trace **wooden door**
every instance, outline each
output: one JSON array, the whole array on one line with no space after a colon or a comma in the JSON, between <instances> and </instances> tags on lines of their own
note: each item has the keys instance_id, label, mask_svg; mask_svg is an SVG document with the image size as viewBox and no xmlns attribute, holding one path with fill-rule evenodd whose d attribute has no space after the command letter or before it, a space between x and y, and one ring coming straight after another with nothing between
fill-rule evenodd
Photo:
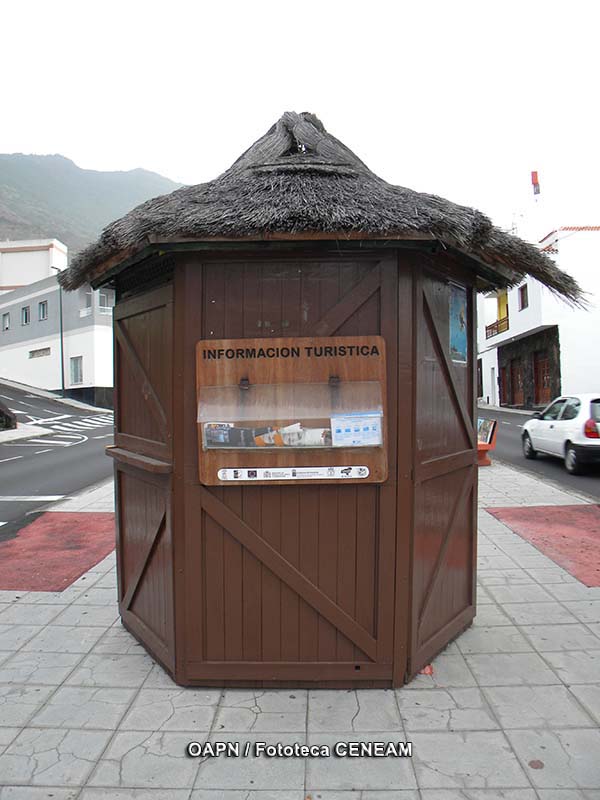
<instances>
[{"instance_id":1,"label":"wooden door","mask_svg":"<svg viewBox=\"0 0 600 800\"><path fill-rule=\"evenodd\" d=\"M507 405L509 402L508 387L507 368L503 366L500 369L500 405Z\"/></svg>"},{"instance_id":2,"label":"wooden door","mask_svg":"<svg viewBox=\"0 0 600 800\"><path fill-rule=\"evenodd\" d=\"M407 675L412 676L473 619L475 608L477 446L474 393L475 372L474 365L474 291L466 288L467 336L468 350L466 363L451 359L449 341L449 286L447 281L428 274L416 279L415 327L416 335L415 389L415 415L412 612L411 649Z\"/></svg>"},{"instance_id":3,"label":"wooden door","mask_svg":"<svg viewBox=\"0 0 600 800\"><path fill-rule=\"evenodd\" d=\"M550 368L548 357L546 351L539 351L534 353L534 401L536 405L545 405L549 404L552 398L551 393Z\"/></svg>"},{"instance_id":4,"label":"wooden door","mask_svg":"<svg viewBox=\"0 0 600 800\"><path fill-rule=\"evenodd\" d=\"M114 312L115 389L115 446L108 451L115 460L118 585L119 608L123 622L165 666L174 670L174 638L171 519L172 401L172 287L168 286L118 303Z\"/></svg>"},{"instance_id":5,"label":"wooden door","mask_svg":"<svg viewBox=\"0 0 600 800\"><path fill-rule=\"evenodd\" d=\"M512 397L512 405L523 405L524 401L524 394L523 371L522 363L521 359L513 359L511 362L511 375Z\"/></svg>"},{"instance_id":6,"label":"wooden door","mask_svg":"<svg viewBox=\"0 0 600 800\"><path fill-rule=\"evenodd\" d=\"M397 268L395 258L382 261L376 257L357 260L344 259L190 264L180 277L176 295L186 304L185 341L184 393L189 405L180 411L185 478L185 552L180 564L185 571L185 618L178 641L182 648L186 682L276 684L307 681L319 685L355 682L390 685L392 677L396 502ZM382 485L334 485L207 487L198 484L195 415L194 349L199 339L352 335L382 335L386 340L389 423L389 476Z\"/></svg>"}]
</instances>

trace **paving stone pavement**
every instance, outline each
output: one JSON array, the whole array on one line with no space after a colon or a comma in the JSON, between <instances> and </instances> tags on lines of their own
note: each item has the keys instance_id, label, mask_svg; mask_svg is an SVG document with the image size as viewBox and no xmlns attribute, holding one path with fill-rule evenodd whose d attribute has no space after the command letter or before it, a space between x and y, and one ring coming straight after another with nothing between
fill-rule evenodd
<instances>
[{"instance_id":1,"label":"paving stone pavement","mask_svg":"<svg viewBox=\"0 0 600 800\"><path fill-rule=\"evenodd\" d=\"M600 800L600 588L587 588L485 511L485 506L571 504L585 501L510 468L498 464L480 471L478 613L474 624L434 660L432 675L421 674L400 690L228 690L179 688L120 625L116 605L115 556L107 557L62 593L0 592L0 800L352 800ZM184 752L189 741L292 743L327 745L348 741L412 741L414 758L188 758ZM73 503L73 510L109 510L112 494L107 484Z\"/></svg>"}]
</instances>

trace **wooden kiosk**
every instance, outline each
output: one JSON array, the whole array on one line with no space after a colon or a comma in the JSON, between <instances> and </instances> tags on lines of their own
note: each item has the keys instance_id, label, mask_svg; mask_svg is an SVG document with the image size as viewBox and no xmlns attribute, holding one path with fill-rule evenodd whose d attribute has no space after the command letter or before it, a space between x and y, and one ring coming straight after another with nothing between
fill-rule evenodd
<instances>
[{"instance_id":1,"label":"wooden kiosk","mask_svg":"<svg viewBox=\"0 0 600 800\"><path fill-rule=\"evenodd\" d=\"M535 249L496 229L479 212L384 183L310 114L287 113L220 178L146 203L112 225L61 277L63 287L114 285L118 295L114 313L116 426L113 456L117 494L117 557L119 604L123 623L181 685L284 686L400 686L472 622L475 612L477 477L475 292L515 284L528 272L569 298L577 299L578 286Z\"/></svg>"}]
</instances>

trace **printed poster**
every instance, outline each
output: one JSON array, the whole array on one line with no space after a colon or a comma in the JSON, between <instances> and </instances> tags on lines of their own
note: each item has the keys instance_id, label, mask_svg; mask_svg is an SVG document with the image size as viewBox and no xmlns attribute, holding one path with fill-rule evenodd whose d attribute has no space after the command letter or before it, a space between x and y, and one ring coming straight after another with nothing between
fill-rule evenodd
<instances>
[{"instance_id":1,"label":"printed poster","mask_svg":"<svg viewBox=\"0 0 600 800\"><path fill-rule=\"evenodd\" d=\"M450 283L449 316L449 330L450 352L451 359L457 363L466 363L468 350L467 335L467 294L465 288Z\"/></svg>"}]
</instances>

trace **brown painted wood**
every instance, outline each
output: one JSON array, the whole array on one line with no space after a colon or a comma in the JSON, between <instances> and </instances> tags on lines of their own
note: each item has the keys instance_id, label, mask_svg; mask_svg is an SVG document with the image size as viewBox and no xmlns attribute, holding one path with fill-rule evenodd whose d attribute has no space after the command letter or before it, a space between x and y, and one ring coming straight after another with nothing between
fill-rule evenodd
<instances>
[{"instance_id":1,"label":"brown painted wood","mask_svg":"<svg viewBox=\"0 0 600 800\"><path fill-rule=\"evenodd\" d=\"M510 367L511 377L512 401L512 405L523 405L524 401L524 391L523 368L521 359L512 359Z\"/></svg>"},{"instance_id":2,"label":"brown painted wood","mask_svg":"<svg viewBox=\"0 0 600 800\"><path fill-rule=\"evenodd\" d=\"M174 255L174 284L120 301L116 309L117 434L113 451L117 481L118 579L123 623L181 684L233 686L399 686L471 622L474 612L476 472L474 377L475 295L458 255L428 255L415 250L318 254L318 243L307 242L306 251L265 256L249 252L236 257L188 252ZM324 335L330 344L340 337L383 337L386 353L384 384L387 472L381 483L201 485L197 474L200 457L196 418L196 345L198 341L294 339ZM454 363L448 355L448 279L466 285L468 293L469 351L467 364Z\"/></svg>"},{"instance_id":3,"label":"brown painted wood","mask_svg":"<svg viewBox=\"0 0 600 800\"><path fill-rule=\"evenodd\" d=\"M415 376L414 372L416 338L414 313L415 297L414 274L415 266L411 258L399 254L397 295L398 299L398 317L397 424L397 482L396 503L397 527L395 564L393 686L402 686L405 681L408 663L411 611L411 556L413 532L414 472L414 458Z\"/></svg>"},{"instance_id":4,"label":"brown painted wood","mask_svg":"<svg viewBox=\"0 0 600 800\"><path fill-rule=\"evenodd\" d=\"M147 471L152 473L165 474L172 472L172 464L135 453L113 446L107 446L105 449L106 455L116 460Z\"/></svg>"},{"instance_id":5,"label":"brown painted wood","mask_svg":"<svg viewBox=\"0 0 600 800\"><path fill-rule=\"evenodd\" d=\"M170 287L163 288L118 304L115 310L115 382L116 386L115 445L108 453L115 459L117 527L117 549L119 605L124 624L138 636L167 668L173 669L175 664L171 509L171 409L172 291Z\"/></svg>"},{"instance_id":6,"label":"brown painted wood","mask_svg":"<svg viewBox=\"0 0 600 800\"><path fill-rule=\"evenodd\" d=\"M437 559L431 576L424 593L421 607L419 611L418 621L420 625L428 609L433 593L437 586L446 554L457 519L457 513L466 500L467 493L472 489L473 470L469 470L468 475L463 482L459 492L455 496L454 501L447 526L444 532L441 546L437 555Z\"/></svg>"},{"instance_id":7,"label":"brown painted wood","mask_svg":"<svg viewBox=\"0 0 600 800\"><path fill-rule=\"evenodd\" d=\"M280 685L281 681L294 680L294 686L298 686L298 681L309 680L314 685L320 685L325 681L332 680L343 681L340 686L347 686L348 682L355 683L377 679L384 679L389 686L389 666L377 664L349 664L322 661L317 664L307 664L303 662L287 663L279 661L271 662L250 662L245 661L232 663L212 662L190 663L190 671L195 675L195 679L201 681L212 678L218 681L233 680L235 685L239 685L239 676L242 675L254 685L258 682L269 682L273 685ZM271 675L270 679L264 675Z\"/></svg>"},{"instance_id":8,"label":"brown painted wood","mask_svg":"<svg viewBox=\"0 0 600 800\"><path fill-rule=\"evenodd\" d=\"M504 366L500 368L500 404L505 405L509 403L508 380L507 376L508 374L507 368Z\"/></svg>"},{"instance_id":9,"label":"brown painted wood","mask_svg":"<svg viewBox=\"0 0 600 800\"><path fill-rule=\"evenodd\" d=\"M473 449L467 449L459 452L446 455L424 461L415 468L415 482L420 483L455 470L462 469L463 467L473 465L476 460L476 454Z\"/></svg>"},{"instance_id":10,"label":"brown painted wood","mask_svg":"<svg viewBox=\"0 0 600 800\"><path fill-rule=\"evenodd\" d=\"M378 656L379 614L388 626L393 623L393 612L378 610L393 607L393 571L386 575L387 559L379 554L379 543L392 539L387 552L395 552L395 524L377 532L390 500L378 501L379 486L345 486L253 485L204 489L219 505L220 513L211 514L191 466L198 457L198 445L195 439L195 413L190 414L187 424L183 455L187 502L202 510L186 516L197 544L185 546L196 562L186 561L186 619L190 619L192 609L201 609L202 618L196 626L207 641L208 609L223 603L223 666L236 660L235 631L242 628L243 662L268 664L270 658L280 659L282 665L293 659L309 668L333 658L339 664L364 665L372 660L361 646ZM212 263L199 270L192 260L182 280L185 297L205 297L194 309L194 340L243 335L254 339L257 328L275 338L284 331L293 336L311 334L319 320L381 260L370 258L363 263L349 260L302 261L287 265L276 262L231 262L226 266ZM378 289L333 334L347 336L381 335L381 293ZM261 557L266 547L307 580L333 608L334 622L314 607L297 587L277 575ZM342 545L343 528L338 517L342 491L356 496L356 536L343 543L355 546L354 554ZM227 515L232 512L253 530L252 551L237 539L238 530ZM218 524L212 529L220 539L220 556L205 547L208 517ZM341 571L336 564L338 557L347 560L345 591L350 598L346 607L337 596ZM186 682L196 683L198 658L186 661ZM355 627L350 634L337 621L343 611ZM195 362L183 381L194 389ZM385 671L390 681L392 655L390 647ZM254 686L274 678L265 672L262 680L253 677ZM395 492L390 491L391 512L395 517ZM201 646L193 646L203 659L210 657ZM394 299L396 271L390 271ZM347 587L351 575L359 591ZM356 631L364 638L357 644L352 641ZM390 449L395 464L395 441ZM390 394L395 398L395 380ZM244 681L240 670L237 681Z\"/></svg>"},{"instance_id":11,"label":"brown painted wood","mask_svg":"<svg viewBox=\"0 0 600 800\"><path fill-rule=\"evenodd\" d=\"M475 520L476 462L474 382L475 356L473 341L475 321L471 287L467 287L468 345L467 364L453 362L449 355L449 289L447 280L430 271L421 271L416 278L415 320L416 324L415 382L415 476L413 518L411 628L408 676L414 675L442 646L463 629L474 616L474 560L476 532Z\"/></svg>"},{"instance_id":12,"label":"brown painted wood","mask_svg":"<svg viewBox=\"0 0 600 800\"><path fill-rule=\"evenodd\" d=\"M154 533L149 536L143 548L139 551L137 565L130 579L128 587L121 602L124 607L129 610L132 600L158 540L164 530L166 519L166 511L162 516L159 524Z\"/></svg>"},{"instance_id":13,"label":"brown painted wood","mask_svg":"<svg viewBox=\"0 0 600 800\"><path fill-rule=\"evenodd\" d=\"M442 343L442 338L433 311L433 304L428 297L428 291L426 285L423 290L424 308L427 320L431 327L432 338L435 344L439 359L444 369L446 379L452 395L452 399L456 404L460 413L460 419L464 427L465 434L472 443L476 438L475 428L469 414L463 397L457 386L451 360L446 347Z\"/></svg>"},{"instance_id":14,"label":"brown painted wood","mask_svg":"<svg viewBox=\"0 0 600 800\"><path fill-rule=\"evenodd\" d=\"M534 353L534 401L536 405L544 405L549 404L552 399L551 392L551 383L550 362L546 351Z\"/></svg>"},{"instance_id":15,"label":"brown painted wood","mask_svg":"<svg viewBox=\"0 0 600 800\"><path fill-rule=\"evenodd\" d=\"M279 579L283 581L313 607L317 612L340 630L369 656L375 657L376 644L374 639L350 617L337 606L323 591L308 580L292 565L287 561L246 523L220 502L214 494L202 487L200 491L204 508L212 519L211 526L218 522ZM272 636L273 631L266 631L263 623L263 633ZM222 554L218 552L218 562L219 566ZM328 561L324 566L330 568L332 564ZM269 594L264 605L268 605Z\"/></svg>"}]
</instances>

